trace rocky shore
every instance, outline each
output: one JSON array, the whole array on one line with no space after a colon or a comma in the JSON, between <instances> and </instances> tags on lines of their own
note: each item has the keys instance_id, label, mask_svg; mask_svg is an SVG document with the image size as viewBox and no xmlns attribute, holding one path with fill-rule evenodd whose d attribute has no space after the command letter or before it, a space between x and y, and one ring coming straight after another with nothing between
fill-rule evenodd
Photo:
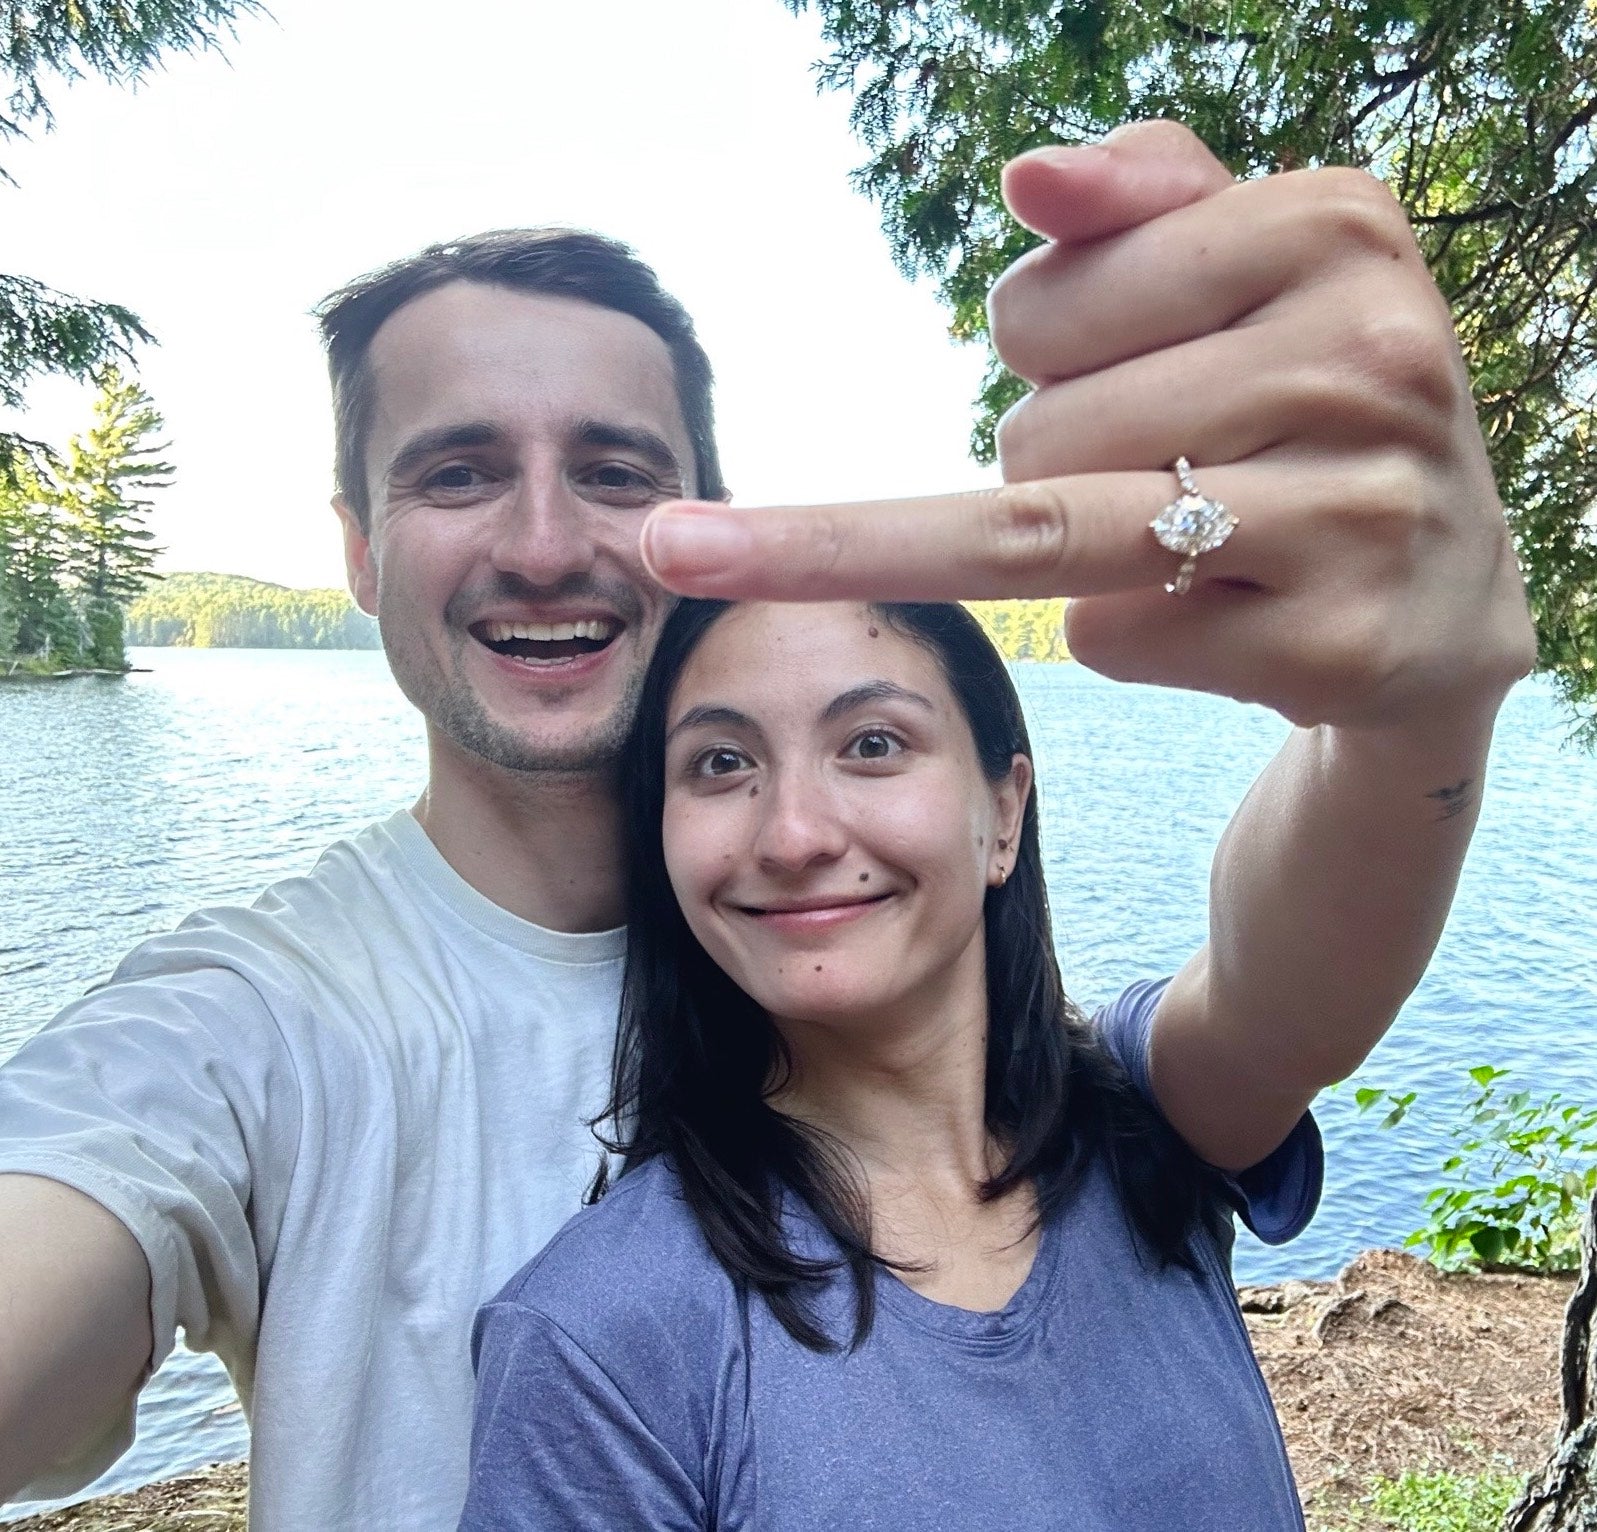
<instances>
[{"instance_id":1,"label":"rocky shore","mask_svg":"<svg viewBox=\"0 0 1597 1532\"><path fill-rule=\"evenodd\" d=\"M1277 1407L1313 1532L1381 1527L1358 1510L1372 1480L1443 1468L1464 1474L1492 1470L1524 1474L1541 1464L1558 1419L1557 1344L1573 1278L1442 1274L1417 1259L1395 1251L1373 1251L1356 1258L1332 1283L1297 1282L1239 1289L1244 1315ZM9 1532L245 1532L246 1469L236 1462L13 1524Z\"/></svg>"}]
</instances>

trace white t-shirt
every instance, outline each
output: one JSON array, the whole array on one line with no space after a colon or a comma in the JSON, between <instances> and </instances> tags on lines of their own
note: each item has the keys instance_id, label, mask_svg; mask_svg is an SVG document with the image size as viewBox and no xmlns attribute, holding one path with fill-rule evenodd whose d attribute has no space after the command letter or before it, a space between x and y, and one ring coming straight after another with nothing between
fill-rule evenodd
<instances>
[{"instance_id":1,"label":"white t-shirt","mask_svg":"<svg viewBox=\"0 0 1597 1532\"><path fill-rule=\"evenodd\" d=\"M604 1105L622 972L623 932L562 935L523 922L479 895L450 868L411 815L403 812L328 850L308 876L274 885L250 908L209 909L135 949L107 983L61 1014L0 1069L0 1170L46 1176L87 1193L128 1225L152 1268L153 1367L169 1353L180 1324L191 1347L215 1351L229 1367L252 1423L251 1526L261 1532L425 1532L454 1526L465 1496L472 1397L469 1336L473 1314L576 1210L599 1153L585 1122ZM105 1468L132 1438L132 1409L111 1431L22 1492L32 1498L72 1492Z\"/></svg>"}]
</instances>

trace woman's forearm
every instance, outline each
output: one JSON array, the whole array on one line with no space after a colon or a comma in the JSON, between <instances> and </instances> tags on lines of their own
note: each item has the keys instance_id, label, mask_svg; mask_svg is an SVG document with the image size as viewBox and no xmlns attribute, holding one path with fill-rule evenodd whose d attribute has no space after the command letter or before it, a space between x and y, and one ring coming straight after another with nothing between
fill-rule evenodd
<instances>
[{"instance_id":1,"label":"woman's forearm","mask_svg":"<svg viewBox=\"0 0 1597 1532\"><path fill-rule=\"evenodd\" d=\"M1170 986L1155 1034L1153 1070L1162 1105L1201 1154L1233 1168L1255 1162L1281 1139L1318 1089L1350 1073L1379 1041L1424 971L1442 932L1480 806L1490 735L1489 715L1380 729L1318 728L1296 730L1258 779L1222 837L1211 874L1209 942Z\"/></svg>"}]
</instances>

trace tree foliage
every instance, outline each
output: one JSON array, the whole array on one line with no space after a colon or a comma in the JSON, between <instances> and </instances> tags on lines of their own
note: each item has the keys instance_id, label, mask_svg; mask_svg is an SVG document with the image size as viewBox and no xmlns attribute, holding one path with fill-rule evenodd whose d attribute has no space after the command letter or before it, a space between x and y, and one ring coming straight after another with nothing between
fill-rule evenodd
<instances>
[{"instance_id":1,"label":"tree foliage","mask_svg":"<svg viewBox=\"0 0 1597 1532\"><path fill-rule=\"evenodd\" d=\"M152 338L130 311L115 305L86 304L57 292L34 279L0 274L0 404L12 409L22 406L26 384L46 372L61 372L84 380L112 359L127 357L131 343Z\"/></svg>"},{"instance_id":2,"label":"tree foliage","mask_svg":"<svg viewBox=\"0 0 1597 1532\"><path fill-rule=\"evenodd\" d=\"M164 446L151 441L165 429L162 417L142 388L111 367L102 372L92 428L72 439L64 455L41 445L25 458L15 457L0 480L0 652L61 664L124 668L123 607L155 577L153 535L144 524L153 503L146 494L168 484L175 470L158 455Z\"/></svg>"},{"instance_id":3,"label":"tree foliage","mask_svg":"<svg viewBox=\"0 0 1597 1532\"><path fill-rule=\"evenodd\" d=\"M153 504L146 493L168 486L176 470L159 456L167 444L150 441L164 431L164 419L143 389L111 367L101 375L101 388L93 404L94 423L88 433L72 438L58 474L59 501L68 518L70 556L65 569L66 578L92 600L124 602L136 596L152 578L155 555L154 535L143 523Z\"/></svg>"},{"instance_id":4,"label":"tree foliage","mask_svg":"<svg viewBox=\"0 0 1597 1532\"><path fill-rule=\"evenodd\" d=\"M822 84L854 92L852 122L870 154L855 179L879 204L892 251L904 271L936 277L958 339L985 337L985 297L996 276L1034 241L1006 216L998 193L1000 166L1013 155L1046 143L1090 141L1126 121L1163 115L1192 126L1240 176L1330 163L1361 165L1382 177L1409 211L1427 261L1453 311L1537 616L1541 665L1555 676L1587 742L1597 744L1597 351L1597 179L1592 122L1597 115L1597 7L1588 0L1194 0L1148 6L1137 0L785 0L820 14L829 55L817 66ZM996 420L1024 389L994 361L978 403L972 449L990 461Z\"/></svg>"},{"instance_id":5,"label":"tree foliage","mask_svg":"<svg viewBox=\"0 0 1597 1532\"><path fill-rule=\"evenodd\" d=\"M58 512L53 483L42 474L37 462L15 463L4 481L0 481L0 585L0 603L5 615L0 647L8 654L48 657L61 649L66 626L63 614L63 591L59 573L66 561L63 524ZM79 646L74 642L68 647L75 657Z\"/></svg>"},{"instance_id":6,"label":"tree foliage","mask_svg":"<svg viewBox=\"0 0 1597 1532\"><path fill-rule=\"evenodd\" d=\"M0 0L0 145L50 128L53 122L51 92L90 74L131 87L149 76L169 54L211 48L233 32L236 17L261 9L257 0ZM27 384L39 375L54 373L89 382L107 366L128 361L132 344L152 338L134 314L120 305L80 299L58 292L33 277L0 274L0 406L19 407ZM0 483L17 487L16 472L41 467L42 444L21 434L0 432ZM14 179L0 163L0 181L15 186Z\"/></svg>"},{"instance_id":7,"label":"tree foliage","mask_svg":"<svg viewBox=\"0 0 1597 1532\"><path fill-rule=\"evenodd\" d=\"M353 605L347 592L339 589L295 589L243 577L209 573L171 574L131 604L128 610L127 642L136 646L344 649L369 649L381 647L376 623Z\"/></svg>"},{"instance_id":8,"label":"tree foliage","mask_svg":"<svg viewBox=\"0 0 1597 1532\"><path fill-rule=\"evenodd\" d=\"M1405 1239L1405 1248L1421 1248L1428 1260L1445 1270L1512 1269L1541 1273L1573 1270L1579 1263L1582 1214L1597 1191L1597 1107L1570 1101L1560 1091L1544 1097L1506 1082L1511 1071L1481 1064L1466 1071L1469 1084L1446 1129L1451 1151L1440 1166L1441 1182L1426 1195L1427 1221ZM1381 1128L1395 1128L1410 1117L1419 1094L1363 1086L1354 1092L1359 1113L1382 1109Z\"/></svg>"},{"instance_id":9,"label":"tree foliage","mask_svg":"<svg viewBox=\"0 0 1597 1532\"><path fill-rule=\"evenodd\" d=\"M1063 662L1069 658L1063 631L1065 601L1061 598L1047 599L967 602L967 606L1006 659L1013 661Z\"/></svg>"},{"instance_id":10,"label":"tree foliage","mask_svg":"<svg viewBox=\"0 0 1597 1532\"><path fill-rule=\"evenodd\" d=\"M52 84L67 83L91 74L131 87L150 75L171 51L188 52L215 47L222 33L232 35L235 16L261 9L255 0L78 0L4 0L0 5L0 62L10 87L0 111L0 140L28 136L32 131L54 125L48 91Z\"/></svg>"}]
</instances>

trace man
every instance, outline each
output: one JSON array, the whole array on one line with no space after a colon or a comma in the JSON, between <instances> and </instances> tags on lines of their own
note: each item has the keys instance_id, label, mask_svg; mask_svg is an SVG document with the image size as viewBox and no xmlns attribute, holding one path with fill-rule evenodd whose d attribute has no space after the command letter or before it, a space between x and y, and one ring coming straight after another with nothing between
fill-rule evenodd
<instances>
[{"instance_id":1,"label":"man","mask_svg":"<svg viewBox=\"0 0 1597 1532\"><path fill-rule=\"evenodd\" d=\"M1216 938L1170 989L1151 1062L1161 1098L1217 1163L1249 1164L1224 1105L1239 1076L1283 1123L1390 1019L1434 945L1473 820L1491 717L1530 656L1524 606L1444 310L1400 219L1372 185L1330 172L1236 187L1190 134L1153 124L1094 148L1031 155L1010 168L1010 205L1050 242L1006 277L993 303L1000 350L1038 389L1005 429L1005 491L915 504L723 514L702 362L685 319L635 266L621 296L581 275L522 280L537 261L475 266L495 240L463 242L359 285L326 312L339 428L339 507L356 599L378 614L396 676L427 719L431 771L423 800L242 912L212 912L147 945L0 1072L0 1493L63 1463L56 1485L81 1481L124 1440L134 1391L180 1324L227 1360L252 1411L252 1520L263 1528L447 1527L463 1499L469 1395L466 1341L472 1309L572 1211L593 1159L581 1120L602 1101L618 973L621 878L609 767L666 600L639 555L639 524L661 502L695 496L711 504L654 510L642 546L673 587L779 596L1072 593L1072 649L1107 672L1265 699L1301 726L1216 861ZM1181 456L1241 518L1235 536L1186 568L1148 532ZM1258 1038L1283 1017L1313 1033L1284 1052L1309 1070L1280 1080Z\"/></svg>"},{"instance_id":2,"label":"man","mask_svg":"<svg viewBox=\"0 0 1597 1532\"><path fill-rule=\"evenodd\" d=\"M628 252L590 235L555 232L485 236L426 252L338 293L324 307L338 426L338 505L356 599L379 617L395 676L428 721L429 785L417 807L331 850L309 877L277 886L250 911L210 911L136 950L114 978L23 1048L0 1077L10 1302L32 1318L5 1326L4 1386L25 1385L0 1402L5 1487L65 1459L34 1491L77 1485L126 1444L136 1381L172 1347L174 1326L226 1361L251 1412L253 1520L275 1528L451 1527L463 1498L471 1383L467 1337L472 1310L574 1210L598 1160L585 1120L602 1103L619 988L621 878L611 770L668 597L642 568L637 535L645 511L666 498L721 491L711 420L709 369L686 315Z\"/></svg>"}]
</instances>

